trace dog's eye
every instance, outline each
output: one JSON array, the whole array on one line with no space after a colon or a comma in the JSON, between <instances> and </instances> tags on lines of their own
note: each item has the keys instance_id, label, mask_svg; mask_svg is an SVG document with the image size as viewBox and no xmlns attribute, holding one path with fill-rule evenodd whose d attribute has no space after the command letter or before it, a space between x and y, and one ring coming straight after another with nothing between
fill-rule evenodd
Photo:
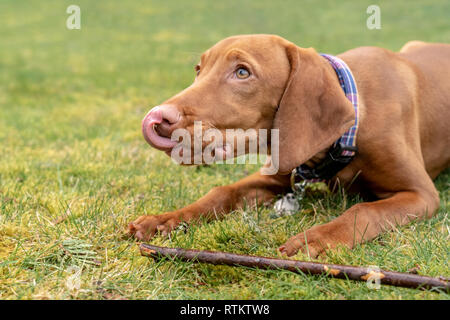
<instances>
[{"instance_id":1,"label":"dog's eye","mask_svg":"<svg viewBox=\"0 0 450 320\"><path fill-rule=\"evenodd\" d=\"M197 77L199 75L200 71L200 66L198 65L196 65L194 69L195 69Z\"/></svg>"},{"instance_id":2,"label":"dog's eye","mask_svg":"<svg viewBox=\"0 0 450 320\"><path fill-rule=\"evenodd\" d=\"M245 68L241 67L237 69L235 73L236 73L237 78L241 79L245 79L249 77L250 76L250 72Z\"/></svg>"}]
</instances>

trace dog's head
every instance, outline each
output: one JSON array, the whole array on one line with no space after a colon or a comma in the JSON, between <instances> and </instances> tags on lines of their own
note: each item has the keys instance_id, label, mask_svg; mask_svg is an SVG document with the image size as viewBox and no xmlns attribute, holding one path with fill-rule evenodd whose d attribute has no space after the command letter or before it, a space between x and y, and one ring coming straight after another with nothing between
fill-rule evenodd
<instances>
[{"instance_id":1,"label":"dog's head","mask_svg":"<svg viewBox=\"0 0 450 320\"><path fill-rule=\"evenodd\" d=\"M195 155L194 140L200 138L195 136L193 124L201 125L203 134L211 128L222 133L223 141L215 144L211 150L215 157L222 159L239 155L237 145L234 141L227 141L226 129L255 129L256 134L261 129L279 129L279 146L270 146L279 148L279 173L287 173L294 167L306 161L316 153L330 145L354 123L354 113L351 103L347 100L340 87L333 69L314 49L303 49L280 37L271 35L243 35L224 39L205 52L195 67L196 76L192 85L150 111L143 121L144 136L149 144L169 154L181 138L173 134L183 129L190 137L189 142L192 149L192 159ZM201 146L200 150L204 150L217 136L211 135L215 138L197 140ZM248 144L244 150L248 152Z\"/></svg>"}]
</instances>

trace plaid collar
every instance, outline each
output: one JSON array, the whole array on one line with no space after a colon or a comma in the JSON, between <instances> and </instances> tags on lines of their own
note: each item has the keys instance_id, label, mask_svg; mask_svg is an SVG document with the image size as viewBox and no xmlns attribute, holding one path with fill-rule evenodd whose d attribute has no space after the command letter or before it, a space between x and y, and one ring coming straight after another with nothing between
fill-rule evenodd
<instances>
[{"instance_id":1,"label":"plaid collar","mask_svg":"<svg viewBox=\"0 0 450 320\"><path fill-rule=\"evenodd\" d=\"M358 99L356 83L350 69L344 61L334 56L329 55L325 54L321 54L321 56L328 60L334 69L338 77L341 86L346 96L350 101L354 107L355 115L355 122L353 126L348 130L338 139L336 143L342 143L346 146L356 147L356 136L358 128L359 121L358 104ZM354 155L356 151L349 151L345 150L342 155Z\"/></svg>"},{"instance_id":2,"label":"plaid collar","mask_svg":"<svg viewBox=\"0 0 450 320\"><path fill-rule=\"evenodd\" d=\"M293 172L293 176L298 176L304 180L312 182L318 181L329 180L347 165L352 160L356 153L356 136L359 124L358 101L358 97L356 83L350 69L344 61L334 56L325 54L320 54L331 64L337 75L341 86L346 96L353 105L355 113L355 124L350 128L333 144L328 152L326 158L318 166L311 168L305 164L298 166Z\"/></svg>"}]
</instances>

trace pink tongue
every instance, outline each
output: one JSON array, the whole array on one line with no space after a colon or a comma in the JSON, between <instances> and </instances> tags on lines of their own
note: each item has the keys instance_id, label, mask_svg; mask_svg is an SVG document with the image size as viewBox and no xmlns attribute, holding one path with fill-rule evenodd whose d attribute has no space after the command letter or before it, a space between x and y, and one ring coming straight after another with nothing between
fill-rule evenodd
<instances>
[{"instance_id":1,"label":"pink tongue","mask_svg":"<svg viewBox=\"0 0 450 320\"><path fill-rule=\"evenodd\" d=\"M177 143L176 141L171 141L171 138L162 137L157 134L154 129L154 124L161 124L163 120L162 116L162 112L157 106L151 110L149 112L145 117L142 122L142 130L145 140L151 145L156 148L163 149L170 149L174 147Z\"/></svg>"}]
</instances>

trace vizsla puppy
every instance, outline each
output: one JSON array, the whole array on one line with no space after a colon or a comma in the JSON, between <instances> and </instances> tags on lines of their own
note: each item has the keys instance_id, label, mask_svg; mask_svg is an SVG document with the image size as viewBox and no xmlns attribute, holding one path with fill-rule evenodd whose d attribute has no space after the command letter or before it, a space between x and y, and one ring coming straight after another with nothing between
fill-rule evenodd
<instances>
[{"instance_id":1,"label":"vizsla puppy","mask_svg":"<svg viewBox=\"0 0 450 320\"><path fill-rule=\"evenodd\" d=\"M192 132L194 121L201 120L205 129L209 127L224 131L230 128L279 129L279 172L274 175L264 175L259 172L228 186L216 187L196 202L178 210L155 216L141 216L129 225L129 232L140 240L147 240L157 233L167 234L183 221L190 223L203 216L214 218L227 213L249 203L264 203L290 189L290 173L297 166L306 163L312 168L323 160L331 145L355 123L355 112L351 103L344 94L335 71L329 62L311 48L305 49L275 35L247 35L225 38L203 54L196 68L197 74L194 83L150 112L144 121L144 135L151 145L169 154L176 142L169 139L175 129L184 128ZM414 41L408 43L397 53L382 48L364 47L351 50L337 56L348 65L354 77L358 91L359 126L356 139L358 149L353 160L328 181L333 184L338 178L340 184L358 192L367 191L378 200L356 204L331 222L300 231L278 249L290 257L301 250L314 257L338 245L352 246L371 239L397 225L403 225L414 219L428 218L438 209L440 200L432 180L450 164L450 45Z\"/></svg>"}]
</instances>

